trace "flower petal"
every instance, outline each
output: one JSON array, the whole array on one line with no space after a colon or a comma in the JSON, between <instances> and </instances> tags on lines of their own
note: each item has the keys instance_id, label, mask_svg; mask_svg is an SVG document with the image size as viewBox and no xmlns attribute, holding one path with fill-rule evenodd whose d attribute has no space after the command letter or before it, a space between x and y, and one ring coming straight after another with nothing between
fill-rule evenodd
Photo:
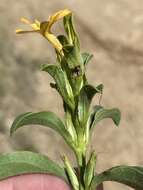
<instances>
[{"instance_id":1,"label":"flower petal","mask_svg":"<svg viewBox=\"0 0 143 190\"><path fill-rule=\"evenodd\" d=\"M21 22L22 22L29 25L35 30L39 30L40 28L40 22L37 20L36 19L34 23L33 23L29 20L23 17L21 18Z\"/></svg>"},{"instance_id":2,"label":"flower petal","mask_svg":"<svg viewBox=\"0 0 143 190\"><path fill-rule=\"evenodd\" d=\"M72 13L71 12L71 11L67 9L63 9L65 10L61 10L57 12L53 15L49 17L49 24L48 29L50 32L51 27L55 22L64 17Z\"/></svg>"},{"instance_id":3,"label":"flower petal","mask_svg":"<svg viewBox=\"0 0 143 190\"><path fill-rule=\"evenodd\" d=\"M35 24L40 28L40 20L39 22L36 18L35 20Z\"/></svg>"},{"instance_id":4,"label":"flower petal","mask_svg":"<svg viewBox=\"0 0 143 190\"><path fill-rule=\"evenodd\" d=\"M20 29L16 29L16 34L20 34L27 33L39 32L39 30L27 30L27 31Z\"/></svg>"},{"instance_id":5,"label":"flower petal","mask_svg":"<svg viewBox=\"0 0 143 190\"><path fill-rule=\"evenodd\" d=\"M55 35L51 34L47 32L45 34L46 39L48 39L48 40L55 48L57 50L60 52L62 51L63 46L62 45Z\"/></svg>"}]
</instances>

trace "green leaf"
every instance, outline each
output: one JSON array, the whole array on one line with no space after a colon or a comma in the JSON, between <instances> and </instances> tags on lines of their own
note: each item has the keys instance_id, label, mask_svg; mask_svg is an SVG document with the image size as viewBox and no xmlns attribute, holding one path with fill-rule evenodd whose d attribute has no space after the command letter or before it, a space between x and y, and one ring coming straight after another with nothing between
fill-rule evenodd
<instances>
[{"instance_id":1,"label":"green leaf","mask_svg":"<svg viewBox=\"0 0 143 190\"><path fill-rule=\"evenodd\" d=\"M89 122L90 128L92 128L100 121L106 118L111 118L115 124L116 125L118 126L120 122L121 116L120 110L117 108L109 109L105 109L101 106L98 105L94 107L92 112L91 113L89 117Z\"/></svg>"},{"instance_id":2,"label":"green leaf","mask_svg":"<svg viewBox=\"0 0 143 190\"><path fill-rule=\"evenodd\" d=\"M91 185L91 190L94 190L96 186L100 184L105 181L113 181L121 183L129 186L137 190L143 190L143 167L135 166L117 166L112 168L111 168L96 176L94 178Z\"/></svg>"},{"instance_id":3,"label":"green leaf","mask_svg":"<svg viewBox=\"0 0 143 190\"><path fill-rule=\"evenodd\" d=\"M6 154L1 154L0 157L0 180L6 179L7 178L11 176L21 175L22 174L41 173L45 173L57 176L63 178L66 182L67 180L63 167L62 169L58 164L55 163L46 156L31 152L27 151L17 151L19 152L15 152Z\"/></svg>"},{"instance_id":4,"label":"green leaf","mask_svg":"<svg viewBox=\"0 0 143 190\"><path fill-rule=\"evenodd\" d=\"M85 125L89 114L89 109L92 99L96 93L102 93L103 87L103 85L101 84L96 87L96 88L90 85L86 85L81 89L78 102L78 109L77 107L78 118L81 124L84 125Z\"/></svg>"},{"instance_id":5,"label":"green leaf","mask_svg":"<svg viewBox=\"0 0 143 190\"><path fill-rule=\"evenodd\" d=\"M66 103L67 103L72 110L73 110L75 105L74 100L72 89L69 82L66 74L59 66L55 65L48 65L46 64L42 66L42 70L48 72L54 79L56 83L57 87L58 90L61 95Z\"/></svg>"},{"instance_id":6,"label":"green leaf","mask_svg":"<svg viewBox=\"0 0 143 190\"><path fill-rule=\"evenodd\" d=\"M65 140L71 147L72 143L72 140L70 135L66 129L63 123L54 113L50 112L49 112L43 111L45 112L41 112L35 113L30 112L23 114L19 115L14 121L12 125L10 131L11 136L16 130L25 125L34 125L32 124L40 125L51 128L58 132Z\"/></svg>"},{"instance_id":7,"label":"green leaf","mask_svg":"<svg viewBox=\"0 0 143 190\"><path fill-rule=\"evenodd\" d=\"M85 52L83 54L82 52L82 57L85 67L92 58L93 56L93 54L90 54Z\"/></svg>"}]
</instances>

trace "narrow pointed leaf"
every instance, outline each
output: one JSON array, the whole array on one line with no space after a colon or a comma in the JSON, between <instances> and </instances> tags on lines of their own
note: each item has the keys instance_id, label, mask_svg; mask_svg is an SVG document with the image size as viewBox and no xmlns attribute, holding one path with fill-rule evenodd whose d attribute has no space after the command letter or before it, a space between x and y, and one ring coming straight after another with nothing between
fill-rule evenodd
<instances>
[{"instance_id":1,"label":"narrow pointed leaf","mask_svg":"<svg viewBox=\"0 0 143 190\"><path fill-rule=\"evenodd\" d=\"M10 132L11 135L18 129L23 126L28 125L34 125L32 124L40 125L51 128L58 132L66 141L69 144L71 144L71 137L65 127L63 123L54 113L50 112L43 111L45 112L41 112L35 113L30 112L23 114L19 115L14 121L11 127Z\"/></svg>"},{"instance_id":2,"label":"narrow pointed leaf","mask_svg":"<svg viewBox=\"0 0 143 190\"><path fill-rule=\"evenodd\" d=\"M74 99L72 89L69 82L65 72L58 66L56 65L49 65L45 64L44 66L43 64L42 70L47 72L53 77L55 81L59 92L63 98L66 103L68 104L71 109L74 109Z\"/></svg>"},{"instance_id":3,"label":"narrow pointed leaf","mask_svg":"<svg viewBox=\"0 0 143 190\"><path fill-rule=\"evenodd\" d=\"M113 181L121 183L129 186L135 189L136 190L143 190L143 167L135 166L117 166L112 168L94 177L93 181L92 179L91 190L94 190L96 186L104 182L105 181Z\"/></svg>"},{"instance_id":4,"label":"narrow pointed leaf","mask_svg":"<svg viewBox=\"0 0 143 190\"><path fill-rule=\"evenodd\" d=\"M96 88L90 85L86 85L81 89L79 97L78 106L78 117L81 124L84 125L86 123L88 115L89 109L92 99L96 93L102 93L103 87L103 85L101 84L96 87Z\"/></svg>"},{"instance_id":5,"label":"narrow pointed leaf","mask_svg":"<svg viewBox=\"0 0 143 190\"><path fill-rule=\"evenodd\" d=\"M93 110L93 111L89 117L90 124L90 128L92 128L100 121L106 118L111 118L115 124L117 126L118 126L120 122L121 116L120 110L117 108L110 109L106 109L101 106L97 105L99 106L95 106Z\"/></svg>"},{"instance_id":6,"label":"narrow pointed leaf","mask_svg":"<svg viewBox=\"0 0 143 190\"><path fill-rule=\"evenodd\" d=\"M23 174L40 173L45 173L57 176L63 178L66 182L67 180L63 167L62 169L58 164L55 163L46 156L31 152L27 151L17 151L19 152L15 152L6 154L1 154L0 157L0 181L9 177Z\"/></svg>"}]
</instances>

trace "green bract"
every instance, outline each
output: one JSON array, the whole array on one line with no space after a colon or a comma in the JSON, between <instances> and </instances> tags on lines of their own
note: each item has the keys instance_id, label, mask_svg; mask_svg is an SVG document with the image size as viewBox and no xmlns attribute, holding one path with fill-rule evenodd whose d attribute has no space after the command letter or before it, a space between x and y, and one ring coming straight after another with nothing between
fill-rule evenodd
<instances>
[{"instance_id":1,"label":"green bract","mask_svg":"<svg viewBox=\"0 0 143 190\"><path fill-rule=\"evenodd\" d=\"M83 54L80 47L80 41L74 26L72 12L67 9L56 12L52 17L51 15L49 22L43 22L35 21L35 23L31 23L24 18L23 21L31 25L33 29L32 31L27 31L19 30L16 32L20 33L39 32L52 44L55 49L56 57L56 64L45 64L41 66L41 70L47 72L53 79L54 83L49 84L59 93L63 101L63 106L65 113L64 119L60 118L53 113L48 111L42 111L35 113L28 112L20 115L15 119L11 127L10 133L12 135L15 131L23 126L30 125L39 125L51 128L61 135L65 141L73 151L76 157L77 163L77 167L75 168L71 165L67 157L63 157L64 166L62 167L50 160L48 157L35 153L23 151L13 153L0 156L0 180L4 179L8 177L21 174L36 173L47 173L61 177L70 185L72 190L95 190L97 186L106 181L114 181L119 182L134 188L137 190L143 190L143 167L131 166L119 166L109 169L98 175L95 173L96 157L95 150L90 154L89 158L87 157L88 145L90 140L90 136L95 126L102 120L108 118L112 119L112 120L117 127L120 122L121 114L118 108L104 108L100 101L98 105L92 106L92 99L96 94L103 95L103 85L101 84L95 87L89 84L86 75L86 68L93 55L85 52ZM57 37L51 33L50 29L53 24L63 17L63 23L66 35L59 35Z\"/></svg>"}]
</instances>

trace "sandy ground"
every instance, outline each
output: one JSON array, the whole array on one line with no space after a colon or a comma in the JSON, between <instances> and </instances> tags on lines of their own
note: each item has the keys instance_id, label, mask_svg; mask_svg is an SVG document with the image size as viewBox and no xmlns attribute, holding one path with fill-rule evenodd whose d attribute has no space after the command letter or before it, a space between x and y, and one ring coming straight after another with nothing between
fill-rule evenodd
<instances>
[{"instance_id":1,"label":"sandy ground","mask_svg":"<svg viewBox=\"0 0 143 190\"><path fill-rule=\"evenodd\" d=\"M49 83L52 79L45 74L38 70L40 63L54 63L53 52L48 43L43 39L37 35L33 35L17 37L13 32L17 26L22 26L19 22L19 17L24 16L32 19L37 18L41 20L46 20L51 13L62 8L66 7L74 11L77 29L81 36L82 47L83 51L87 51L93 53L94 57L91 63L89 64L87 73L89 81L94 85L101 83L105 85L102 104L108 107L119 107L122 113L122 120L119 128L114 127L113 123L109 120L103 121L98 125L92 138L91 147L95 147L98 154L97 172L100 172L109 167L122 164L135 165L143 165L143 126L142 122L143 114L143 55L143 0L107 0L92 0L88 1L82 0L72 0L68 1L62 0L43 1L37 0L27 0L23 1L11 0L0 0L0 82L0 152L9 152L15 150L32 150L46 154L60 163L60 154L66 153L74 161L73 155L60 137L54 131L39 127L34 126L24 128L18 132L10 139L9 132L10 125L17 114L27 111L33 111L50 110L63 117L63 111L61 108L62 103L57 93L49 87ZM109 182L105 184L105 190L129 190L130 188L114 183ZM62 30L62 23L55 29ZM93 103L98 101L97 97Z\"/></svg>"}]
</instances>

